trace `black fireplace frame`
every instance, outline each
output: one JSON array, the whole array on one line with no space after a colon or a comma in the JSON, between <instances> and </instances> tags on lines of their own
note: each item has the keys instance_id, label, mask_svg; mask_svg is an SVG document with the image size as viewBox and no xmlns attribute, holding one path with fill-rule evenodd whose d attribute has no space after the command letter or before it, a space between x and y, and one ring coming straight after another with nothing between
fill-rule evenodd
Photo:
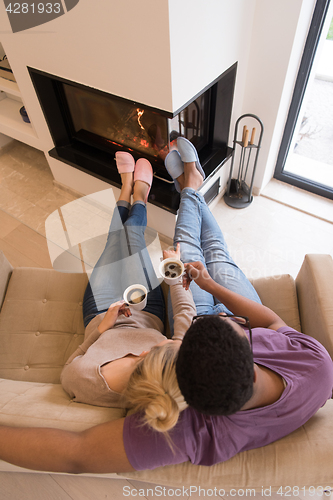
<instances>
[{"instance_id":1,"label":"black fireplace frame","mask_svg":"<svg viewBox=\"0 0 333 500\"><path fill-rule=\"evenodd\" d=\"M76 140L70 125L67 108L64 104L64 93L62 87L63 83L73 85L107 96L107 93L33 68L27 67L52 137L55 147L49 151L49 155L54 158L119 188L122 184L116 166L114 156L115 151L120 150L117 146L106 148L102 141L94 145ZM205 92L210 92L210 105L208 143L198 152L201 163L206 175L206 182L219 169L225 164L232 154L232 149L228 147L228 142L237 68L237 62L223 73L189 101L173 113L147 106L141 103L130 101L133 105L157 112L167 118L174 118L197 98ZM161 165L151 157L146 157L152 162L155 177L150 193L148 201L175 214L179 206L179 194L175 189L174 184L167 174L163 179L159 174ZM130 151L136 159L143 155ZM123 98L112 95L112 97L122 100Z\"/></svg>"}]
</instances>

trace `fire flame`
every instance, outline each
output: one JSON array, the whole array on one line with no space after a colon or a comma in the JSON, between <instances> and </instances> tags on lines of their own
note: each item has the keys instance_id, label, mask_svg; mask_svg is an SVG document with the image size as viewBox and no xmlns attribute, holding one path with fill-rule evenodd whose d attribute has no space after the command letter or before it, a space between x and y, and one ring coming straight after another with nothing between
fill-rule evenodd
<instances>
[{"instance_id":1,"label":"fire flame","mask_svg":"<svg viewBox=\"0 0 333 500\"><path fill-rule=\"evenodd\" d=\"M137 108L138 120L139 125L142 130L146 130L145 129L141 122L141 118L144 113L144 110L139 110L141 109Z\"/></svg>"}]
</instances>

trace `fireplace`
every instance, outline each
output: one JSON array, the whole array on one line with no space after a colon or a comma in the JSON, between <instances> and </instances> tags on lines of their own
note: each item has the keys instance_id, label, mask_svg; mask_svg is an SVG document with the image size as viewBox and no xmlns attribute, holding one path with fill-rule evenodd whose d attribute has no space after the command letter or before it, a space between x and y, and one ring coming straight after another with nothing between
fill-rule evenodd
<instances>
[{"instance_id":1,"label":"fireplace","mask_svg":"<svg viewBox=\"0 0 333 500\"><path fill-rule=\"evenodd\" d=\"M136 159L143 156L151 162L154 170L154 180L148 201L173 213L177 211L179 204L179 196L164 166L164 159L170 149L174 147L178 136L185 136L196 146L202 166L208 179L231 157L232 150L227 147L237 67L237 62L180 109L173 113L154 108L94 89L32 68L28 69L55 145L49 152L50 156L120 188L120 178L115 165L114 153L119 150L130 151Z\"/></svg>"}]
</instances>

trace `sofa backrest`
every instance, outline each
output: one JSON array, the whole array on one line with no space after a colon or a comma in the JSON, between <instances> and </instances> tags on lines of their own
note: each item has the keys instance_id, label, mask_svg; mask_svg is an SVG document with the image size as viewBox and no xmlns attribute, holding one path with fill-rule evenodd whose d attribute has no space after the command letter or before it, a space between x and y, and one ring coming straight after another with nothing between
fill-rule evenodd
<instances>
[{"instance_id":1,"label":"sofa backrest","mask_svg":"<svg viewBox=\"0 0 333 500\"><path fill-rule=\"evenodd\" d=\"M274 276L259 278L252 281L253 284L263 304L271 309L283 319L287 325L301 332L301 327L295 281L291 275L284 274Z\"/></svg>"},{"instance_id":2,"label":"sofa backrest","mask_svg":"<svg viewBox=\"0 0 333 500\"><path fill-rule=\"evenodd\" d=\"M302 329L303 332L315 338L323 344L333 359L333 264L333 260L330 255L322 254L307 254L297 277L296 282L300 313Z\"/></svg>"},{"instance_id":3,"label":"sofa backrest","mask_svg":"<svg viewBox=\"0 0 333 500\"><path fill-rule=\"evenodd\" d=\"M29 268L17 268L12 271L0 316L0 377L34 382L59 383L60 374L64 364L68 358L82 342L84 337L84 327L82 317L82 301L88 278L85 274L75 273L63 273L53 270ZM256 279L253 283L263 303L274 310L290 326L300 331L300 322L295 283L292 277L288 275Z\"/></svg>"},{"instance_id":4,"label":"sofa backrest","mask_svg":"<svg viewBox=\"0 0 333 500\"><path fill-rule=\"evenodd\" d=\"M82 317L82 301L88 277L84 274L61 273L54 270L30 268L15 268L12 273L0 316L0 378L5 378L35 382L42 382L59 383L60 374L64 364L68 358L83 341L84 333L84 327Z\"/></svg>"}]
</instances>

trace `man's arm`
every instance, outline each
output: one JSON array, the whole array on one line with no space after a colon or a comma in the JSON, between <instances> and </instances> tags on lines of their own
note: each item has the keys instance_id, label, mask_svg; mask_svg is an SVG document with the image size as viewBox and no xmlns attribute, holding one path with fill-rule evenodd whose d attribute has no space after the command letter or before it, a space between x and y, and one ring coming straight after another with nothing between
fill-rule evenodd
<instances>
[{"instance_id":1,"label":"man's arm","mask_svg":"<svg viewBox=\"0 0 333 500\"><path fill-rule=\"evenodd\" d=\"M127 458L124 447L123 438L123 432L124 418L96 426L78 433L46 428L19 428L4 426L0 426L0 459L15 465L29 469L52 472L81 473L100 473L129 472L134 470Z\"/></svg>"},{"instance_id":2,"label":"man's arm","mask_svg":"<svg viewBox=\"0 0 333 500\"><path fill-rule=\"evenodd\" d=\"M286 324L276 313L267 307L230 290L215 282L201 262L195 262L186 264L186 269L191 279L195 280L199 287L210 293L236 315L247 316L249 319L251 327L261 327L276 330Z\"/></svg>"}]
</instances>

